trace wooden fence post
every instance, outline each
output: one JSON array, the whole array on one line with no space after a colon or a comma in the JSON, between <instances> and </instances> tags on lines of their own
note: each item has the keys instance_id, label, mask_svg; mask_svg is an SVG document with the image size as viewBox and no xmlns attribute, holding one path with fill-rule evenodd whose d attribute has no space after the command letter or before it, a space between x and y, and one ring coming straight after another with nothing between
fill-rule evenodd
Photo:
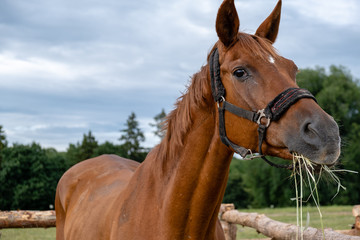
<instances>
[{"instance_id":1,"label":"wooden fence post","mask_svg":"<svg viewBox=\"0 0 360 240\"><path fill-rule=\"evenodd\" d=\"M234 210L235 208L234 204L221 204L220 210L219 212L221 224L225 234L225 239L228 240L236 240L237 226L235 223L227 222L229 221L222 220L222 215L227 211Z\"/></svg>"},{"instance_id":2,"label":"wooden fence post","mask_svg":"<svg viewBox=\"0 0 360 240\"><path fill-rule=\"evenodd\" d=\"M355 217L354 231L358 234L360 235L360 205L355 205L353 208L352 212L354 217Z\"/></svg>"}]
</instances>

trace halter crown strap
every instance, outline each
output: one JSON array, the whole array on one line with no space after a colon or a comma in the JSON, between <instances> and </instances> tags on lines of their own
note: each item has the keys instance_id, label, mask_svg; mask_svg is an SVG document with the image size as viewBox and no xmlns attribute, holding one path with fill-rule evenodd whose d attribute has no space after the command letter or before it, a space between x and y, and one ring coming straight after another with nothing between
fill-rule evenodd
<instances>
[{"instance_id":1,"label":"halter crown strap","mask_svg":"<svg viewBox=\"0 0 360 240\"><path fill-rule=\"evenodd\" d=\"M222 102L222 107L219 106L218 110L219 114L219 132L221 141L227 146L232 148L235 152L244 157L248 154L249 150L241 146L237 145L229 140L226 134L225 123L225 110L229 111L236 115L240 114L243 116L247 116L248 120L252 120L253 116L253 112L239 108L232 104L225 101L224 100L225 93L225 89L221 80L220 74L220 70L219 57L218 49L216 48L211 54L209 60L210 73L212 93L214 99L218 104Z\"/></svg>"},{"instance_id":2,"label":"halter crown strap","mask_svg":"<svg viewBox=\"0 0 360 240\"><path fill-rule=\"evenodd\" d=\"M209 59L210 63L210 70L211 82L212 94L215 101L216 102L220 102L225 95L225 89L221 80L220 74L220 70L219 57L218 49L216 48L211 54Z\"/></svg>"},{"instance_id":3,"label":"halter crown strap","mask_svg":"<svg viewBox=\"0 0 360 240\"><path fill-rule=\"evenodd\" d=\"M217 47L211 54L209 60L211 83L212 93L214 100L218 103L219 119L219 132L221 140L225 145L232 148L237 153L244 157L249 153L249 150L230 141L226 135L225 122L225 110L226 110L238 116L257 123L258 124L259 152L261 158L272 166L280 168L292 169L292 165L281 165L273 163L267 159L262 154L262 144L266 135L266 130L271 121L276 121L294 104L299 100L303 98L311 98L316 102L315 98L308 90L299 88L289 88L282 92L269 103L266 108L255 112L240 108L226 101L225 100L225 89L222 83L220 75L219 53ZM262 118L266 118L267 122L263 124Z\"/></svg>"}]
</instances>

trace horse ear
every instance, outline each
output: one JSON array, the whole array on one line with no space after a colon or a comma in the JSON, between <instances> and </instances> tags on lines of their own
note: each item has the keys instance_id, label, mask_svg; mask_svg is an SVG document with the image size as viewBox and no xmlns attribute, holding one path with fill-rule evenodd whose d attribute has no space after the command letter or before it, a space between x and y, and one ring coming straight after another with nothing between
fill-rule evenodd
<instances>
[{"instance_id":1,"label":"horse ear","mask_svg":"<svg viewBox=\"0 0 360 240\"><path fill-rule=\"evenodd\" d=\"M279 0L276 6L272 12L259 27L256 32L255 35L268 39L272 43L274 43L278 34L281 12L281 7L282 3L281 0Z\"/></svg>"},{"instance_id":2,"label":"horse ear","mask_svg":"<svg viewBox=\"0 0 360 240\"><path fill-rule=\"evenodd\" d=\"M221 42L227 47L229 47L236 39L237 34L239 29L239 24L240 26L239 20L235 6L234 1L235 0L224 0L218 11L217 17L216 20L216 28L217 34Z\"/></svg>"}]
</instances>

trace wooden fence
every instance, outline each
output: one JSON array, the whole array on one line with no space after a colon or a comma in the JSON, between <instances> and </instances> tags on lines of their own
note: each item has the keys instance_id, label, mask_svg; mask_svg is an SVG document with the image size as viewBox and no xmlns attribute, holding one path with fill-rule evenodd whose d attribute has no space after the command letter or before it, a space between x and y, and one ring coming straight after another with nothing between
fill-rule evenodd
<instances>
[{"instance_id":1,"label":"wooden fence","mask_svg":"<svg viewBox=\"0 0 360 240\"><path fill-rule=\"evenodd\" d=\"M297 239L300 233L300 229L296 225L288 224L273 220L267 217L263 214L253 213L246 213L235 210L233 204L222 204L220 211L220 217L225 234L227 240L236 240L236 233L237 229L236 224L253 228L258 232L268 237L272 240L290 240ZM353 207L353 214L356 218L356 221L354 225L354 229L347 231L342 231L342 233L328 229L324 229L325 240L360 240L360 204ZM324 238L322 230L310 227L308 227L301 233L303 234L301 239L306 240L323 240Z\"/></svg>"},{"instance_id":2,"label":"wooden fence","mask_svg":"<svg viewBox=\"0 0 360 240\"><path fill-rule=\"evenodd\" d=\"M56 226L56 220L55 211L0 211L0 229L5 228L47 228Z\"/></svg>"},{"instance_id":3,"label":"wooden fence","mask_svg":"<svg viewBox=\"0 0 360 240\"><path fill-rule=\"evenodd\" d=\"M233 204L222 204L219 214L226 238L226 240L236 240L237 224L253 228L264 235L270 237L271 240L291 240L295 239L299 229L297 226L276 221L269 218L262 214L254 213L246 213L235 210ZM55 227L56 218L55 211L0 211L0 229L5 228L33 228L40 227L42 228ZM346 235L329 229L324 229L325 239L328 240L360 240L360 204L353 207L353 214L355 217L354 229L346 231L346 234L357 235L355 236ZM321 230L309 227L303 231L303 240L323 240L323 234Z\"/></svg>"}]
</instances>

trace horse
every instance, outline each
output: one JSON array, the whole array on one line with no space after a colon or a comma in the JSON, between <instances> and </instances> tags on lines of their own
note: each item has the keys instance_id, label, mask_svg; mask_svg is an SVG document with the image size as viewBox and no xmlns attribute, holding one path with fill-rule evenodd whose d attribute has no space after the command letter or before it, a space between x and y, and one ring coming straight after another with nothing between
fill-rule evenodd
<instances>
[{"instance_id":1,"label":"horse","mask_svg":"<svg viewBox=\"0 0 360 240\"><path fill-rule=\"evenodd\" d=\"M340 140L338 126L332 117L322 110L310 93L298 87L296 80L297 67L293 61L279 55L273 46L278 34L281 11L281 0L270 14L257 29L255 34L250 34L239 31L240 22L233 0L224 0L218 10L215 27L219 39L210 51L207 60L207 64L194 74L186 91L177 101L174 109L166 118L166 135L159 145L153 148L141 164L115 155L104 155L78 163L63 174L57 186L55 202L56 214L56 240L112 240L116 239L135 240L153 239L160 240L194 239L219 240L226 239L218 219L218 213L225 191L230 165L234 152L245 155L251 152L293 160L292 152L302 154L316 164L333 165L338 159L340 152Z\"/></svg>"}]
</instances>

